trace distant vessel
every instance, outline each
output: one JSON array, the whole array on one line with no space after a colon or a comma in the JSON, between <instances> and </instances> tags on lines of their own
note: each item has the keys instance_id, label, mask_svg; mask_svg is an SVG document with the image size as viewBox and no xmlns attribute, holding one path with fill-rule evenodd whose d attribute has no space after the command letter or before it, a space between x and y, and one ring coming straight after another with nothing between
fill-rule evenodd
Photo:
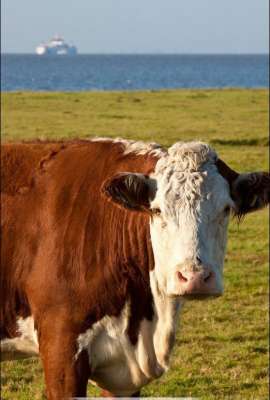
<instances>
[{"instance_id":1,"label":"distant vessel","mask_svg":"<svg viewBox=\"0 0 270 400\"><path fill-rule=\"evenodd\" d=\"M65 42L63 38L57 35L51 39L48 43L42 43L38 46L36 48L36 54L41 55L76 55L77 53L77 49L74 45L70 45Z\"/></svg>"}]
</instances>

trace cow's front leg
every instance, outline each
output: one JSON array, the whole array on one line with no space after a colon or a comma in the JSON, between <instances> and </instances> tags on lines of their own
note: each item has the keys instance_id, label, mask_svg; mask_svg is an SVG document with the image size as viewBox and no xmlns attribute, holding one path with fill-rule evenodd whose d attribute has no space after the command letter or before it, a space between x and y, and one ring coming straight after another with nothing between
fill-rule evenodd
<instances>
[{"instance_id":1,"label":"cow's front leg","mask_svg":"<svg viewBox=\"0 0 270 400\"><path fill-rule=\"evenodd\" d=\"M39 331L40 352L44 368L47 396L49 400L54 400L65 399L73 397L86 397L87 387L87 383L90 373L90 369L88 359L88 355L83 351L77 357L77 347L76 342L77 336L77 332L72 323L65 321L60 321L56 319L51 319L48 321L42 321Z\"/></svg>"}]
</instances>

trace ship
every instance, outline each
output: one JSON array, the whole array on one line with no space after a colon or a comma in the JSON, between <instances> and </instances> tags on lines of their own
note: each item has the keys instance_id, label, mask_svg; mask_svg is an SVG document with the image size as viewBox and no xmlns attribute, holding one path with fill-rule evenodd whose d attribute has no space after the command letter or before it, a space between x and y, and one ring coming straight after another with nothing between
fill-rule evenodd
<instances>
[{"instance_id":1,"label":"ship","mask_svg":"<svg viewBox=\"0 0 270 400\"><path fill-rule=\"evenodd\" d=\"M78 51L77 50L76 46L67 44L61 36L56 35L47 43L42 43L36 47L36 54L41 55L76 55Z\"/></svg>"}]
</instances>

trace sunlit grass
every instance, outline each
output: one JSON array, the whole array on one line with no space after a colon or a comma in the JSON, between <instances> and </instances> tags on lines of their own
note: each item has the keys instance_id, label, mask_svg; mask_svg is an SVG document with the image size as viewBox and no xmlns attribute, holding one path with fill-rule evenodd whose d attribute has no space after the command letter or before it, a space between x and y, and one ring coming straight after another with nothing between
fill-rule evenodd
<instances>
[{"instance_id":1,"label":"sunlit grass","mask_svg":"<svg viewBox=\"0 0 270 400\"><path fill-rule=\"evenodd\" d=\"M154 141L167 145L176 141L200 139L211 143L223 159L239 171L268 169L268 90L178 90L178 91L91 93L13 93L3 94L2 105L3 112L2 129L7 140L38 138L63 138L97 136L121 137ZM230 222L228 249L225 266L225 293L223 297L212 301L189 302L184 308L170 371L161 378L143 389L142 396L196 396L205 399L268 399L268 246L269 240L268 209L246 217L240 225L234 220ZM2 363L2 399L40 399L44 392L43 375L39 360ZM97 395L99 391L89 385L89 395Z\"/></svg>"}]
</instances>

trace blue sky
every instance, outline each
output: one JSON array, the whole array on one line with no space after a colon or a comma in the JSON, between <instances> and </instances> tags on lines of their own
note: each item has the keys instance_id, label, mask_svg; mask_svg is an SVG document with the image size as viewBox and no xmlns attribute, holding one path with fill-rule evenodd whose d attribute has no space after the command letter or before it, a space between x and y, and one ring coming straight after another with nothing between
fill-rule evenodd
<instances>
[{"instance_id":1,"label":"blue sky","mask_svg":"<svg viewBox=\"0 0 270 400\"><path fill-rule=\"evenodd\" d=\"M80 53L268 53L268 0L45 0L2 0L2 13L1 36L2 52L31 53L41 41L47 41L56 33L63 35L66 40L77 45Z\"/></svg>"}]
</instances>

